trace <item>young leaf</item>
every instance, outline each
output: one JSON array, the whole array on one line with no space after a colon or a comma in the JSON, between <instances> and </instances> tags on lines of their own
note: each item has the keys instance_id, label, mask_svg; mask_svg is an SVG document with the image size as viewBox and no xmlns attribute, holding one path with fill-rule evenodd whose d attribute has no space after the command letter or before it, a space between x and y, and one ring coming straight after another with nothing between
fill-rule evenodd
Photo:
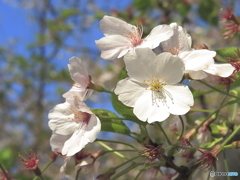
<instances>
[{"instance_id":1,"label":"young leaf","mask_svg":"<svg viewBox=\"0 0 240 180\"><path fill-rule=\"evenodd\" d=\"M92 109L93 113L97 115L101 122L101 131L111 132L115 133L122 134L130 136L131 131L130 130L121 119L117 119L118 117L117 115L110 111L102 109Z\"/></svg>"}]
</instances>

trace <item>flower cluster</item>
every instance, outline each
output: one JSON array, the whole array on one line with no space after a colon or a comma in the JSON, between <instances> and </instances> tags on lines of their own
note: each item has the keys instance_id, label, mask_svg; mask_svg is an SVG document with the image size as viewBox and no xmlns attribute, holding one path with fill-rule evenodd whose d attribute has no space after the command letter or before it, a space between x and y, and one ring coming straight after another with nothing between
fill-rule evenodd
<instances>
[{"instance_id":1,"label":"flower cluster","mask_svg":"<svg viewBox=\"0 0 240 180\"><path fill-rule=\"evenodd\" d=\"M75 82L71 89L66 93L62 95L66 100L64 103L56 105L49 113L49 127L53 132L50 140L50 144L52 148L52 150L66 156L73 156L84 148L89 142L93 142L97 136L100 131L101 127L100 121L96 115L92 113L90 109L83 101L87 99L91 95L92 91L87 88L87 87L91 80L85 67L80 59L76 57L72 57L70 60L70 64L68 65L71 77Z\"/></svg>"},{"instance_id":2,"label":"flower cluster","mask_svg":"<svg viewBox=\"0 0 240 180\"><path fill-rule=\"evenodd\" d=\"M235 69L230 63L220 64L215 63L214 58L217 52L206 49L192 49L192 38L183 27L179 26L175 22L168 25L161 25L154 27L147 37L142 38L143 30L142 28L134 26L114 17L104 16L100 23L100 27L105 36L99 40L95 41L97 46L101 51L101 58L111 60L118 58L123 58L127 75L126 79L121 79L117 84L114 93L118 96L118 100L131 109L138 120L148 123L152 123L165 121L171 115L183 115L187 113L194 104L194 101L192 93L188 86L188 80L191 80L191 85L196 89L203 89L198 80L209 82L214 86L220 84L217 79L226 78L232 75ZM49 126L52 131L50 142L53 151L61 154L69 159L72 156L76 156L89 143L94 141L97 137L101 129L101 124L99 119L84 102L91 96L94 87L101 87L94 84L80 58L72 57L69 61L68 69L74 83L71 89L63 95L65 102L57 105L49 112ZM159 147L155 147L145 146L149 149L143 153L148 156L153 157L148 161L152 162L159 157L160 151ZM152 50L160 45L162 52L157 54ZM103 91L96 88L95 90Z\"/></svg>"}]
</instances>

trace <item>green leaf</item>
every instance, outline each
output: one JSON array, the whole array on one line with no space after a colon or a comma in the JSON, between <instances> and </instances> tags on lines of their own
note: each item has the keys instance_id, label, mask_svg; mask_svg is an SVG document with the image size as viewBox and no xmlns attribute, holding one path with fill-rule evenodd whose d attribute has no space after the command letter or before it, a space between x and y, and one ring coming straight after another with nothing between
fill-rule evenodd
<instances>
[{"instance_id":1,"label":"green leaf","mask_svg":"<svg viewBox=\"0 0 240 180\"><path fill-rule=\"evenodd\" d=\"M219 56L231 58L232 57L236 57L236 50L238 50L238 48L236 47L230 47L226 48L220 49L215 50L216 52Z\"/></svg>"},{"instance_id":2,"label":"green leaf","mask_svg":"<svg viewBox=\"0 0 240 180\"><path fill-rule=\"evenodd\" d=\"M117 115L110 111L102 109L92 109L92 112L100 119L101 123L101 131L111 132L115 133L122 134L130 136L131 131L130 130L125 124L123 121L124 120L116 119L119 118Z\"/></svg>"}]
</instances>

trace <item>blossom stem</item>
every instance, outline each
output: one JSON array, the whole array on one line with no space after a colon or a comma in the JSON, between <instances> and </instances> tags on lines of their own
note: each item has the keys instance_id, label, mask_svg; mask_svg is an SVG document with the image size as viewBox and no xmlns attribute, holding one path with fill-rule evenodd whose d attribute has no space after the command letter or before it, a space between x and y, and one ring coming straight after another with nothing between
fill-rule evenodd
<instances>
[{"instance_id":1,"label":"blossom stem","mask_svg":"<svg viewBox=\"0 0 240 180\"><path fill-rule=\"evenodd\" d=\"M229 172L229 168L228 163L226 159L225 149L224 151L223 149L223 155L224 159L223 162L224 160L225 172ZM230 176L227 176L227 180L231 180Z\"/></svg>"},{"instance_id":2,"label":"blossom stem","mask_svg":"<svg viewBox=\"0 0 240 180\"><path fill-rule=\"evenodd\" d=\"M214 90L226 95L237 99L240 100L240 97L233 95L230 94L220 90L204 82L200 80L198 81L205 85Z\"/></svg>"},{"instance_id":3,"label":"blossom stem","mask_svg":"<svg viewBox=\"0 0 240 180\"><path fill-rule=\"evenodd\" d=\"M181 122L182 128L181 134L178 140L180 140L182 138L184 131L184 123L182 118L180 114L179 117Z\"/></svg>"},{"instance_id":4,"label":"blossom stem","mask_svg":"<svg viewBox=\"0 0 240 180\"><path fill-rule=\"evenodd\" d=\"M113 177L112 180L114 180L120 177L128 172L138 166L142 164L143 163L138 164L140 163L134 163L128 167Z\"/></svg>"},{"instance_id":5,"label":"blossom stem","mask_svg":"<svg viewBox=\"0 0 240 180\"><path fill-rule=\"evenodd\" d=\"M159 122L157 122L157 123L159 127L163 133L169 145L172 145L171 141L169 139L164 130Z\"/></svg>"},{"instance_id":6,"label":"blossom stem","mask_svg":"<svg viewBox=\"0 0 240 180\"><path fill-rule=\"evenodd\" d=\"M79 175L81 170L81 168L77 170L77 174L76 175L75 180L78 180Z\"/></svg>"},{"instance_id":7,"label":"blossom stem","mask_svg":"<svg viewBox=\"0 0 240 180\"><path fill-rule=\"evenodd\" d=\"M41 172L43 173L54 161L49 161L47 165L45 166ZM43 179L41 177L37 176L32 180L38 180L36 179L40 178Z\"/></svg>"},{"instance_id":8,"label":"blossom stem","mask_svg":"<svg viewBox=\"0 0 240 180\"><path fill-rule=\"evenodd\" d=\"M214 112L212 110L198 109L190 109L190 111L199 112L210 112L208 113Z\"/></svg>"},{"instance_id":9,"label":"blossom stem","mask_svg":"<svg viewBox=\"0 0 240 180\"><path fill-rule=\"evenodd\" d=\"M3 173L5 176L7 180L11 180L11 179L7 173L4 169L1 163L0 164L0 168Z\"/></svg>"},{"instance_id":10,"label":"blossom stem","mask_svg":"<svg viewBox=\"0 0 240 180\"><path fill-rule=\"evenodd\" d=\"M139 152L136 150L132 150L124 149L122 150L108 150L103 152L105 153L118 152L126 152L124 151L129 152Z\"/></svg>"},{"instance_id":11,"label":"blossom stem","mask_svg":"<svg viewBox=\"0 0 240 180\"><path fill-rule=\"evenodd\" d=\"M97 141L97 143L98 143L105 148L109 150L113 150L114 151L113 149L104 143L100 141ZM114 154L115 154L122 158L127 158L125 156L118 152L114 152Z\"/></svg>"},{"instance_id":12,"label":"blossom stem","mask_svg":"<svg viewBox=\"0 0 240 180\"><path fill-rule=\"evenodd\" d=\"M221 148L224 148L225 145L238 133L240 129L240 126L239 126L231 133L233 134L229 135L227 139L221 144Z\"/></svg>"},{"instance_id":13,"label":"blossom stem","mask_svg":"<svg viewBox=\"0 0 240 180\"><path fill-rule=\"evenodd\" d=\"M97 141L99 141L112 143L123 144L127 146L131 147L136 150L137 150L135 147L127 143L110 140L98 139L94 140Z\"/></svg>"}]
</instances>

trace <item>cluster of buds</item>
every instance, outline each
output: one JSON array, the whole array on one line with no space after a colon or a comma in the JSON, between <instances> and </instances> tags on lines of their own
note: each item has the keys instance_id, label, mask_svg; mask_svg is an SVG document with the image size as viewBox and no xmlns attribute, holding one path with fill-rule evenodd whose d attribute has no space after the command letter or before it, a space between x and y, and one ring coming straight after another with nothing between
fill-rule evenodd
<instances>
[{"instance_id":1,"label":"cluster of buds","mask_svg":"<svg viewBox=\"0 0 240 180\"><path fill-rule=\"evenodd\" d=\"M162 159L162 155L164 154L164 150L161 145L156 146L150 145L147 145L143 146L147 148L145 150L140 152L140 154L141 154L147 158L146 163L152 163L157 159Z\"/></svg>"},{"instance_id":2,"label":"cluster of buds","mask_svg":"<svg viewBox=\"0 0 240 180\"><path fill-rule=\"evenodd\" d=\"M226 7L224 12L220 14L220 16L222 19L223 24L224 28L225 31L223 35L225 40L226 39L227 39L233 35L235 35L239 30L240 32L240 26L238 21L233 13L234 13L233 8L229 7Z\"/></svg>"}]
</instances>

